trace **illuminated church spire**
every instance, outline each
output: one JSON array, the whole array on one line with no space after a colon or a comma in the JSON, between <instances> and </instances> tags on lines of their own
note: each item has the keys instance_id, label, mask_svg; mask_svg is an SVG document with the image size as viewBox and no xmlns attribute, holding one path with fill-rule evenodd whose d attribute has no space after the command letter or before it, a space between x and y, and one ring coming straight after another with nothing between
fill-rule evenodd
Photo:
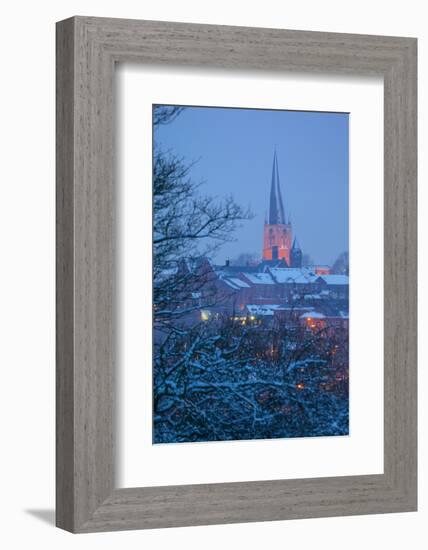
<instances>
[{"instance_id":1,"label":"illuminated church spire","mask_svg":"<svg viewBox=\"0 0 428 550\"><path fill-rule=\"evenodd\" d=\"M275 150L274 154L272 172L272 176L270 196L269 223L273 225L286 223L283 203L280 186L279 173L277 155Z\"/></svg>"},{"instance_id":2,"label":"illuminated church spire","mask_svg":"<svg viewBox=\"0 0 428 550\"><path fill-rule=\"evenodd\" d=\"M274 261L274 262L281 261L285 265L290 266L290 256L292 240L292 233L291 222L287 223L285 217L284 206L281 192L279 174L277 154L275 149L274 153L272 171L272 176L269 201L269 211L267 220L265 220L263 236L263 250L262 254L263 260Z\"/></svg>"}]
</instances>

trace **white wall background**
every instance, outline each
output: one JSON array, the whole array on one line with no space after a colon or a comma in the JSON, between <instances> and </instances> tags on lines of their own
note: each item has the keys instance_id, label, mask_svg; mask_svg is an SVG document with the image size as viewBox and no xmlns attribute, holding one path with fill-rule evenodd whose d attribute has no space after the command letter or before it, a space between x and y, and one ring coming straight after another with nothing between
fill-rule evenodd
<instances>
[{"instance_id":1,"label":"white wall background","mask_svg":"<svg viewBox=\"0 0 428 550\"><path fill-rule=\"evenodd\" d=\"M220 0L209 2L194 0L147 0L143 2L128 0L71 0L64 2L49 0L38 2L16 0L2 6L1 45L0 130L1 134L0 199L1 278L0 291L0 356L1 374L0 415L1 429L0 542L3 548L33 547L42 549L153 548L265 548L272 546L307 549L312 548L346 549L376 548L377 544L389 549L425 548L428 516L428 485L425 465L428 461L427 428L428 404L424 400L428 377L423 367L428 358L426 347L420 347L420 509L419 513L220 526L74 536L53 528L54 484L54 92L54 22L74 14L314 30L415 36L419 38L420 212L420 249L428 226L424 212L427 202L428 107L425 99L428 94L428 30L423 2L415 0L405 2L361 0L309 0L298 2L266 0L259 2ZM422 284L420 290L421 305L420 334L426 333L428 328L423 306L427 303L427 288ZM428 277L426 254L420 250L421 282Z\"/></svg>"}]
</instances>

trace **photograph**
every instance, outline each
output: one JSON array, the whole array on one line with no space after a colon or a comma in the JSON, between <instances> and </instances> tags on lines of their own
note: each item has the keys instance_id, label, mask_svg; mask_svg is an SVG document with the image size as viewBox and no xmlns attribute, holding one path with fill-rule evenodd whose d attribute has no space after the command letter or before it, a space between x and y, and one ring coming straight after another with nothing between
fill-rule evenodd
<instances>
[{"instance_id":1,"label":"photograph","mask_svg":"<svg viewBox=\"0 0 428 550\"><path fill-rule=\"evenodd\" d=\"M349 435L349 113L341 113L153 104L153 444Z\"/></svg>"}]
</instances>

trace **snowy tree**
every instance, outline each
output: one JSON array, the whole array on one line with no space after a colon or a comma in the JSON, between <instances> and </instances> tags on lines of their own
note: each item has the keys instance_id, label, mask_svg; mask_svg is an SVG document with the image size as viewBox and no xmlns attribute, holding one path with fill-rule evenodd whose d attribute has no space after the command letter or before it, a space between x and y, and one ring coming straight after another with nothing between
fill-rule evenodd
<instances>
[{"instance_id":1,"label":"snowy tree","mask_svg":"<svg viewBox=\"0 0 428 550\"><path fill-rule=\"evenodd\" d=\"M195 327L189 335L189 345L181 339L175 339L174 346L168 348L168 361L163 363L164 368L157 371L155 398L155 442L227 440L347 434L348 429L348 404L347 381L337 381L338 368L333 359L339 352L346 361L347 348L340 350L337 339L325 338L325 328L318 331L291 328L262 330L257 326L244 326L224 319L213 332L207 325Z\"/></svg>"}]
</instances>

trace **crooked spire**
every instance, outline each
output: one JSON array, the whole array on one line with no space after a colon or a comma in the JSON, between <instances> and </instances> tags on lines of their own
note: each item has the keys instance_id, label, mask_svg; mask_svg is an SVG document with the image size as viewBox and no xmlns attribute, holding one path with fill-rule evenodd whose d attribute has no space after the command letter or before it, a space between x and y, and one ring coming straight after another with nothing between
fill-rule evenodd
<instances>
[{"instance_id":1,"label":"crooked spire","mask_svg":"<svg viewBox=\"0 0 428 550\"><path fill-rule=\"evenodd\" d=\"M274 152L272 174L272 178L270 196L269 224L285 224L286 222L283 203L280 187L279 174L278 163L277 159L276 148Z\"/></svg>"}]
</instances>

